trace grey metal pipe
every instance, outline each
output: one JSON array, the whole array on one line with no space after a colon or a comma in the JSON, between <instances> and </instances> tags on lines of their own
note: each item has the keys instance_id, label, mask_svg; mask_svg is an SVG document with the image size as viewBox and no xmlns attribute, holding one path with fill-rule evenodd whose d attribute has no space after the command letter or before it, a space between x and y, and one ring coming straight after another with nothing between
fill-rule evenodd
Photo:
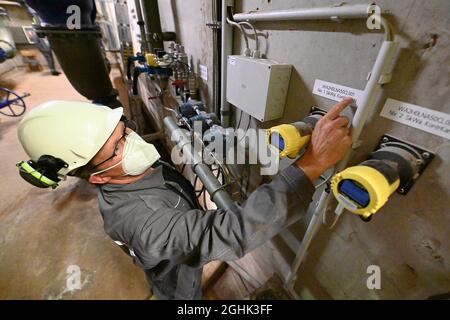
<instances>
[{"instance_id":1,"label":"grey metal pipe","mask_svg":"<svg viewBox=\"0 0 450 320\"><path fill-rule=\"evenodd\" d=\"M226 98L227 62L228 56L232 54L233 46L233 31L231 26L227 24L227 9L234 6L234 0L222 0L222 27L221 31L222 51L221 61L222 65L221 80L221 122L222 126L226 128L230 126L230 105Z\"/></svg>"},{"instance_id":2,"label":"grey metal pipe","mask_svg":"<svg viewBox=\"0 0 450 320\"><path fill-rule=\"evenodd\" d=\"M221 184L214 175L208 166L202 162L201 158L194 150L191 144L190 139L181 128L180 129L172 117L166 117L164 120L166 131L172 141L183 151L183 155L188 158L188 162L193 164L194 171L202 182L211 197L212 201L216 204L218 208L225 210L229 209L234 203L228 193L223 188Z\"/></svg>"},{"instance_id":3,"label":"grey metal pipe","mask_svg":"<svg viewBox=\"0 0 450 320\"><path fill-rule=\"evenodd\" d=\"M370 4L361 4L349 5L345 4L340 6L324 7L297 9L273 11L248 13L241 13L233 15L233 19L238 22L245 21L277 21L300 20L317 20L326 19L330 20L337 19L356 19L367 18Z\"/></svg>"},{"instance_id":4,"label":"grey metal pipe","mask_svg":"<svg viewBox=\"0 0 450 320\"><path fill-rule=\"evenodd\" d=\"M147 43L145 24L143 16L142 8L141 7L140 0L135 0L136 13L137 15L141 38L141 52L149 52L148 41Z\"/></svg>"},{"instance_id":5,"label":"grey metal pipe","mask_svg":"<svg viewBox=\"0 0 450 320\"><path fill-rule=\"evenodd\" d=\"M149 47L148 49L153 52L157 49L164 49L163 40L163 36L159 11L158 0L142 0L142 6L145 22L145 28L147 32L146 37Z\"/></svg>"}]
</instances>

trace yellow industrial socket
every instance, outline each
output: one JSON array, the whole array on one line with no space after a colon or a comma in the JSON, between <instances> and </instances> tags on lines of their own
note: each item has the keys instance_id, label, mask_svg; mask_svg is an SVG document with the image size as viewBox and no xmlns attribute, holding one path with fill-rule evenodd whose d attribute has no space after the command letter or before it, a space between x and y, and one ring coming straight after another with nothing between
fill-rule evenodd
<instances>
[{"instance_id":1,"label":"yellow industrial socket","mask_svg":"<svg viewBox=\"0 0 450 320\"><path fill-rule=\"evenodd\" d=\"M291 124L284 124L268 129L266 133L267 135L267 143L277 148L280 153L280 157L285 157L294 158L299 155L300 150L308 144L312 135L308 135L302 136L298 128Z\"/></svg>"},{"instance_id":2,"label":"yellow industrial socket","mask_svg":"<svg viewBox=\"0 0 450 320\"><path fill-rule=\"evenodd\" d=\"M396 191L400 184L400 179L397 178L393 183L389 183L388 179L379 170L368 166L360 165L358 166L350 167L335 175L331 182L331 189L338 202L344 206L348 210L367 219L369 218L385 205L392 193Z\"/></svg>"},{"instance_id":3,"label":"yellow industrial socket","mask_svg":"<svg viewBox=\"0 0 450 320\"><path fill-rule=\"evenodd\" d=\"M147 64L151 67L158 67L159 65L157 60L157 56L154 54L149 53L145 55L146 60Z\"/></svg>"}]
</instances>

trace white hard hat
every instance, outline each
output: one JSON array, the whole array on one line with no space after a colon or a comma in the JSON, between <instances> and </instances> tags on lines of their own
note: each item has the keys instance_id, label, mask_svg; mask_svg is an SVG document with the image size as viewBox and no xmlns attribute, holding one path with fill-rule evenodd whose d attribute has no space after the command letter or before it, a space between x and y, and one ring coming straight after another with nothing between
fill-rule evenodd
<instances>
[{"instance_id":1,"label":"white hard hat","mask_svg":"<svg viewBox=\"0 0 450 320\"><path fill-rule=\"evenodd\" d=\"M64 178L70 172L85 165L95 156L111 135L123 116L123 108L111 109L105 106L82 102L68 101L51 101L40 105L31 110L21 121L18 130L19 139L25 151L32 160L18 164L22 177L34 184L30 179L38 178L39 182L45 182L41 187L56 187L58 179ZM40 161L42 165L36 165ZM44 181L50 180L50 184Z\"/></svg>"}]
</instances>

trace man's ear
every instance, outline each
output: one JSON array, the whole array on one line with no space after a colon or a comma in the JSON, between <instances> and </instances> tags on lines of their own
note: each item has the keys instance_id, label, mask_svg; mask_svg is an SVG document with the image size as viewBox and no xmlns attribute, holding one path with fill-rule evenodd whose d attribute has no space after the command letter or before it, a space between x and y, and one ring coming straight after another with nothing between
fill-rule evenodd
<instances>
[{"instance_id":1,"label":"man's ear","mask_svg":"<svg viewBox=\"0 0 450 320\"><path fill-rule=\"evenodd\" d=\"M112 179L111 177L103 176L100 174L98 175L91 175L88 180L89 183L93 184L102 185L107 183Z\"/></svg>"}]
</instances>

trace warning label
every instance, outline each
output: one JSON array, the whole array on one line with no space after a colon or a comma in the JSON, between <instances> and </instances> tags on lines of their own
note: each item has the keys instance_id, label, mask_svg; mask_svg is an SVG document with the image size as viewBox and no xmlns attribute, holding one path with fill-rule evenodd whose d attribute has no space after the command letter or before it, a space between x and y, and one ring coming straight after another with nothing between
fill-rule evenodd
<instances>
[{"instance_id":1,"label":"warning label","mask_svg":"<svg viewBox=\"0 0 450 320\"><path fill-rule=\"evenodd\" d=\"M328 82L317 79L314 85L313 94L326 98L331 100L340 102L342 100L347 97L352 97L357 102L363 94L364 91Z\"/></svg>"},{"instance_id":2,"label":"warning label","mask_svg":"<svg viewBox=\"0 0 450 320\"><path fill-rule=\"evenodd\" d=\"M419 106L389 98L386 103L380 115L383 117L430 133L450 140L450 115L442 112L436 111Z\"/></svg>"}]
</instances>

